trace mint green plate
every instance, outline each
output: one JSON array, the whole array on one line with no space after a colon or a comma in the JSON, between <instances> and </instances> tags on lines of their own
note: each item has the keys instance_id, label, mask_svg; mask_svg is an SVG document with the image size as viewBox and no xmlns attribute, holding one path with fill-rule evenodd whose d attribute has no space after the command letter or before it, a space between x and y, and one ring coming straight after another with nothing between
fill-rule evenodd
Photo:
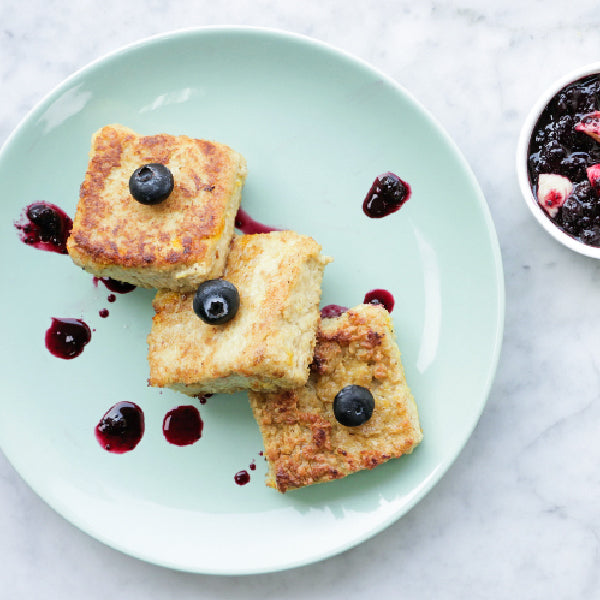
<instances>
[{"instance_id":1,"label":"mint green plate","mask_svg":"<svg viewBox=\"0 0 600 600\"><path fill-rule=\"evenodd\" d=\"M191 572L233 574L268 572L317 561L359 543L399 518L431 489L455 459L477 423L493 379L502 339L504 298L501 258L488 208L472 172L448 136L404 89L366 64L313 40L270 30L221 28L183 31L146 40L99 60L66 80L33 110L8 140L0 154L2 281L2 394L0 398L0 444L6 456L31 487L65 518L104 543L147 561ZM347 478L281 495L263 484L266 465L259 454L263 443L244 394L215 396L199 407L205 424L202 439L189 447L170 446L162 435L162 419L169 409L191 401L178 393L147 388L146 336L152 319L152 291L139 289L108 304L106 290L62 255L43 252L21 243L13 225L26 205L44 199L74 214L93 131L115 121L144 134L164 132L218 140L245 154L250 168L242 206L257 220L313 236L336 261L325 270L322 304L357 305L372 288L387 288L395 297L394 319L407 375L420 411L425 440L413 454ZM94 437L94 427L108 408L121 399L135 402L144 409L147 430L137 449L117 456L102 450ZM384 219L368 219L362 212L362 201L375 177L389 169L411 184L413 196L400 211ZM83 318L95 331L82 356L70 361L54 358L43 345L51 317ZM243 469L251 474L250 484L237 486L233 475ZM102 308L111 310L108 319L98 317Z\"/></svg>"}]
</instances>

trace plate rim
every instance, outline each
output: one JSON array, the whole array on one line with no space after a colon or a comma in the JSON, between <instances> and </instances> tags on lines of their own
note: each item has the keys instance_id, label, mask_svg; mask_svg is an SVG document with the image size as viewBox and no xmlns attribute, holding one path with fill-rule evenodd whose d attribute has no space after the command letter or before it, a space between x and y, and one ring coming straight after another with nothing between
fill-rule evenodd
<instances>
[{"instance_id":1,"label":"plate rim","mask_svg":"<svg viewBox=\"0 0 600 600\"><path fill-rule=\"evenodd\" d=\"M446 457L440 462L438 467L402 507L379 521L365 533L324 552L314 552L308 557L275 565L266 563L261 569L225 568L221 569L184 566L175 562L144 554L143 549L137 550L86 528L67 511L58 508L59 502L49 501L46 496L41 494L27 476L17 469L13 460L5 451L0 440L0 449L15 471L40 498L66 521L94 539L129 556L152 564L190 573L220 575L242 575L272 573L302 566L310 565L348 550L375 536L405 515L433 489L461 454L467 442L471 437L487 403L497 370L502 348L506 305L506 293L501 249L489 206L473 171L461 150L442 125L424 105L409 91L397 81L365 60L326 42L303 34L277 28L256 26L217 26L188 27L152 35L129 43L103 54L75 71L57 84L29 109L0 147L0 164L4 161L13 141L33 118L73 84L100 65L149 45L164 43L184 37L193 37L207 35L239 34L268 37L286 42L293 41L312 47L316 47L328 54L354 64L382 79L398 93L408 99L416 110L433 125L437 133L441 135L457 160L475 192L480 212L485 224L491 254L495 268L495 284L497 311L493 331L493 342L490 346L490 357L481 396L476 409L471 415L471 422L465 424L466 434L450 457Z\"/></svg>"}]
</instances>

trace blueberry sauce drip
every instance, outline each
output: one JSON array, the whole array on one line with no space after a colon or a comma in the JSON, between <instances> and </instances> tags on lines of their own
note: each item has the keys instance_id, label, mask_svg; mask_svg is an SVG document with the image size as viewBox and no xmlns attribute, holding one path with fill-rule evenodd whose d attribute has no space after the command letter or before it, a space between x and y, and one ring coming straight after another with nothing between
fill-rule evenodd
<instances>
[{"instance_id":1,"label":"blueberry sauce drip","mask_svg":"<svg viewBox=\"0 0 600 600\"><path fill-rule=\"evenodd\" d=\"M393 310L395 303L394 297L388 290L382 289L373 289L365 294L363 302L365 304L382 305L390 314Z\"/></svg>"},{"instance_id":2,"label":"blueberry sauce drip","mask_svg":"<svg viewBox=\"0 0 600 600\"><path fill-rule=\"evenodd\" d=\"M330 304L323 307L320 311L320 318L336 318L348 311L348 308L346 307L334 304Z\"/></svg>"},{"instance_id":3,"label":"blueberry sauce drip","mask_svg":"<svg viewBox=\"0 0 600 600\"><path fill-rule=\"evenodd\" d=\"M126 401L121 401L110 408L102 417L95 429L95 434L100 446L111 453L122 454L134 449L140 441L143 436L145 428L144 416L142 410L135 403Z\"/></svg>"},{"instance_id":4,"label":"blueberry sauce drip","mask_svg":"<svg viewBox=\"0 0 600 600\"><path fill-rule=\"evenodd\" d=\"M549 102L541 114L533 130L529 146L528 169L533 192L536 196L539 174L551 174L560 175L570 180L574 189L553 217L544 213L564 232L590 246L600 246L600 198L599 189L588 180L587 168L600 163L600 144L589 135L580 130L582 122L592 128L600 115L593 115L600 107L600 76L595 75L582 78L562 88Z\"/></svg>"},{"instance_id":5,"label":"blueberry sauce drip","mask_svg":"<svg viewBox=\"0 0 600 600\"><path fill-rule=\"evenodd\" d=\"M51 325L45 333L45 343L46 347L52 354L58 358L67 359L72 359L80 355L83 351L86 345L91 339L91 331L88 325L80 319L64 318L52 318Z\"/></svg>"},{"instance_id":6,"label":"blueberry sauce drip","mask_svg":"<svg viewBox=\"0 0 600 600\"><path fill-rule=\"evenodd\" d=\"M99 316L102 318L106 318L109 316L109 312L108 309L104 308L99 311Z\"/></svg>"},{"instance_id":7,"label":"blueberry sauce drip","mask_svg":"<svg viewBox=\"0 0 600 600\"><path fill-rule=\"evenodd\" d=\"M169 411L165 416L163 420L163 434L166 440L170 443L179 446L186 446L195 443L200 439L203 429L203 422L197 408L193 406L185 405L187 406L179 406Z\"/></svg>"},{"instance_id":8,"label":"blueberry sauce drip","mask_svg":"<svg viewBox=\"0 0 600 600\"><path fill-rule=\"evenodd\" d=\"M93 281L97 288L98 282L102 282L109 291L120 294L124 294L132 292L137 287L134 285L129 283L123 282L113 279L109 277L100 277L94 276ZM108 298L112 303L116 297L111 294ZM111 295L113 298L111 301Z\"/></svg>"},{"instance_id":9,"label":"blueberry sauce drip","mask_svg":"<svg viewBox=\"0 0 600 600\"><path fill-rule=\"evenodd\" d=\"M375 179L363 202L363 211L365 215L371 218L380 218L385 217L397 211L404 205L411 195L411 190L410 185L391 172L386 172Z\"/></svg>"},{"instance_id":10,"label":"blueberry sauce drip","mask_svg":"<svg viewBox=\"0 0 600 600\"><path fill-rule=\"evenodd\" d=\"M272 231L278 231L279 229L261 223L253 219L247 212L240 208L237 212L235 219L235 227L245 234L261 234L268 233Z\"/></svg>"},{"instance_id":11,"label":"blueberry sauce drip","mask_svg":"<svg viewBox=\"0 0 600 600\"><path fill-rule=\"evenodd\" d=\"M73 224L71 219L64 211L54 204L43 202L29 204L25 209L20 221L14 224L19 233L20 239L24 243L40 250L54 252L67 255L67 240Z\"/></svg>"},{"instance_id":12,"label":"blueberry sauce drip","mask_svg":"<svg viewBox=\"0 0 600 600\"><path fill-rule=\"evenodd\" d=\"M195 396L198 399L199 403L203 405L206 404L207 399L213 395L213 394L208 393L206 394L199 394Z\"/></svg>"},{"instance_id":13,"label":"blueberry sauce drip","mask_svg":"<svg viewBox=\"0 0 600 600\"><path fill-rule=\"evenodd\" d=\"M253 460L249 466L250 470L255 471L257 467L255 462Z\"/></svg>"},{"instance_id":14,"label":"blueberry sauce drip","mask_svg":"<svg viewBox=\"0 0 600 600\"><path fill-rule=\"evenodd\" d=\"M250 475L246 470L242 470L238 472L234 475L234 480L237 485L245 485L249 483L250 481Z\"/></svg>"},{"instance_id":15,"label":"blueberry sauce drip","mask_svg":"<svg viewBox=\"0 0 600 600\"><path fill-rule=\"evenodd\" d=\"M111 294L113 293L109 294L107 298L108 302L114 303L116 301L116 297L115 294Z\"/></svg>"}]
</instances>

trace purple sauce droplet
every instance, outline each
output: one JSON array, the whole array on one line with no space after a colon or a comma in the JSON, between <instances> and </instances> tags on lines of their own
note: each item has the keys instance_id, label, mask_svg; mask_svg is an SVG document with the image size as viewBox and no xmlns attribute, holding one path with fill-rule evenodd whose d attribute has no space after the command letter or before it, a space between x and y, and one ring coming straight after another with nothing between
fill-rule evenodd
<instances>
[{"instance_id":1,"label":"purple sauce droplet","mask_svg":"<svg viewBox=\"0 0 600 600\"><path fill-rule=\"evenodd\" d=\"M137 287L130 283L123 282L113 279L109 277L100 277L94 276L93 281L95 286L97 286L98 282L102 282L108 290L115 293L124 294L132 292ZM115 301L110 299L110 295L109 297L109 301Z\"/></svg>"},{"instance_id":2,"label":"purple sauce droplet","mask_svg":"<svg viewBox=\"0 0 600 600\"><path fill-rule=\"evenodd\" d=\"M348 311L348 307L332 304L323 307L320 311L320 318L335 318L340 316Z\"/></svg>"},{"instance_id":3,"label":"purple sauce droplet","mask_svg":"<svg viewBox=\"0 0 600 600\"><path fill-rule=\"evenodd\" d=\"M109 294L107 298L108 302L114 303L116 301L116 297L115 294L111 294L113 293Z\"/></svg>"},{"instance_id":4,"label":"purple sauce droplet","mask_svg":"<svg viewBox=\"0 0 600 600\"><path fill-rule=\"evenodd\" d=\"M261 234L268 233L272 231L277 231L280 229L266 225L265 225L251 218L247 212L240 208L237 213L235 219L235 227L245 234Z\"/></svg>"},{"instance_id":5,"label":"purple sauce droplet","mask_svg":"<svg viewBox=\"0 0 600 600\"><path fill-rule=\"evenodd\" d=\"M363 211L365 215L371 218L381 218L389 215L399 210L402 206L409 198L411 194L411 190L410 185L391 172L387 172L377 177L373 183L363 203Z\"/></svg>"},{"instance_id":6,"label":"purple sauce droplet","mask_svg":"<svg viewBox=\"0 0 600 600\"><path fill-rule=\"evenodd\" d=\"M180 446L184 446L192 444L198 441L202 435L203 423L197 408L193 406L185 405L187 406L179 406L173 409L166 414L163 421L163 434L165 438L169 443Z\"/></svg>"},{"instance_id":7,"label":"purple sauce droplet","mask_svg":"<svg viewBox=\"0 0 600 600\"><path fill-rule=\"evenodd\" d=\"M106 318L109 316L109 312L108 309L104 308L99 311L99 316L102 318Z\"/></svg>"},{"instance_id":8,"label":"purple sauce droplet","mask_svg":"<svg viewBox=\"0 0 600 600\"><path fill-rule=\"evenodd\" d=\"M80 355L83 351L86 345L91 339L91 331L88 325L80 319L64 318L52 318L51 325L45 333L45 343L46 347L54 356L64 359L72 359Z\"/></svg>"},{"instance_id":9,"label":"purple sauce droplet","mask_svg":"<svg viewBox=\"0 0 600 600\"><path fill-rule=\"evenodd\" d=\"M61 209L56 205L44 202L29 204L24 210L19 222L15 222L15 227L19 232L20 239L24 243L40 250L54 252L67 255L66 243L73 224L71 218Z\"/></svg>"},{"instance_id":10,"label":"purple sauce droplet","mask_svg":"<svg viewBox=\"0 0 600 600\"><path fill-rule=\"evenodd\" d=\"M206 404L207 399L211 397L214 394L208 393L205 394L198 394L195 396L198 400L200 404Z\"/></svg>"},{"instance_id":11,"label":"purple sauce droplet","mask_svg":"<svg viewBox=\"0 0 600 600\"><path fill-rule=\"evenodd\" d=\"M388 291L384 289L373 289L365 295L363 303L366 304L382 305L390 314L393 310L395 303L393 295Z\"/></svg>"},{"instance_id":12,"label":"purple sauce droplet","mask_svg":"<svg viewBox=\"0 0 600 600\"><path fill-rule=\"evenodd\" d=\"M122 454L135 448L140 441L144 433L145 427L144 416L142 411L139 406L131 402L125 401L121 401L110 408L102 417L95 429L95 435L100 445L106 450L112 453L118 454Z\"/></svg>"},{"instance_id":13,"label":"purple sauce droplet","mask_svg":"<svg viewBox=\"0 0 600 600\"><path fill-rule=\"evenodd\" d=\"M242 471L237 472L234 477L234 480L237 485L245 485L249 483L250 481L250 477L249 473L245 470L240 470Z\"/></svg>"}]
</instances>

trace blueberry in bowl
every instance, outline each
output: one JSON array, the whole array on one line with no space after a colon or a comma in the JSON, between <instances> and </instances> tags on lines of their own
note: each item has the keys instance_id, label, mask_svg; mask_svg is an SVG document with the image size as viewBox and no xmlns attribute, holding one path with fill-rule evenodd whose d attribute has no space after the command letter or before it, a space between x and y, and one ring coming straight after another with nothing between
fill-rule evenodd
<instances>
[{"instance_id":1,"label":"blueberry in bowl","mask_svg":"<svg viewBox=\"0 0 600 600\"><path fill-rule=\"evenodd\" d=\"M570 249L591 257L600 258L600 62L579 69L555 82L540 98L530 112L522 128L517 151L517 171L520 187L530 211L547 232Z\"/></svg>"}]
</instances>

